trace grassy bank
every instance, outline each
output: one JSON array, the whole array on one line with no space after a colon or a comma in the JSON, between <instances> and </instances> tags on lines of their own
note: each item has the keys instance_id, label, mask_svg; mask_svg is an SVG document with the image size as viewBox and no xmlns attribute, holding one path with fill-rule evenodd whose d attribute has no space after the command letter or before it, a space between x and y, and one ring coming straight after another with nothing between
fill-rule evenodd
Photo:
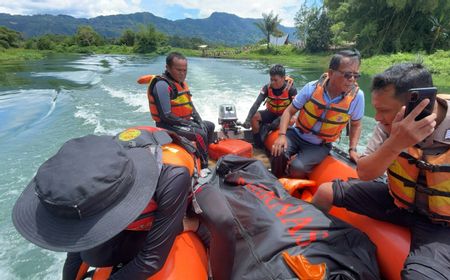
<instances>
[{"instance_id":1,"label":"grassy bank","mask_svg":"<svg viewBox=\"0 0 450 280\"><path fill-rule=\"evenodd\" d=\"M450 51L438 51L430 55L423 53L400 53L388 55L380 55L362 59L361 71L370 75L374 75L381 72L390 66L396 63L413 61L418 62L423 62L433 75L433 79L435 86L443 88L446 92L450 91L450 85L448 81L450 80ZM307 54L290 46L282 46L275 49L268 50L264 47L260 48L238 49L240 50L232 49L211 50L208 54L215 56L227 58L259 60L271 63L279 63L294 68L306 65L310 63L313 65L321 64L326 71L332 53L316 54Z\"/></svg>"},{"instance_id":2,"label":"grassy bank","mask_svg":"<svg viewBox=\"0 0 450 280\"><path fill-rule=\"evenodd\" d=\"M18 48L0 49L0 62L7 61L18 61L35 60L45 58L48 54L57 53L63 53L86 54L133 54L133 47L110 45L105 45L103 46L80 47L78 46L57 46L52 50L44 50L28 49Z\"/></svg>"},{"instance_id":3,"label":"grassy bank","mask_svg":"<svg viewBox=\"0 0 450 280\"><path fill-rule=\"evenodd\" d=\"M294 68L310 64L312 65L323 64L324 66L324 71L327 67L329 58L329 55L325 54L305 54L297 49L290 46L282 46L275 49L271 49L267 50L265 47L257 48L240 49L240 52L230 52L224 49L224 53L229 54L225 57L240 59L261 60L272 64L274 63L278 63Z\"/></svg>"},{"instance_id":4,"label":"grassy bank","mask_svg":"<svg viewBox=\"0 0 450 280\"><path fill-rule=\"evenodd\" d=\"M448 91L450 91L450 51L443 51L439 50L433 54L429 55L421 53L400 53L389 55L381 55L368 58L363 60L362 71L367 73L373 75L382 71L393 64L396 63L408 61L416 61L423 62L426 67L433 73L433 83L438 87L444 88Z\"/></svg>"},{"instance_id":5,"label":"grassy bank","mask_svg":"<svg viewBox=\"0 0 450 280\"><path fill-rule=\"evenodd\" d=\"M9 49L4 49L0 48L0 62L13 61L21 61L32 60L41 59L45 57L45 52L36 50L19 49L15 48Z\"/></svg>"},{"instance_id":6,"label":"grassy bank","mask_svg":"<svg viewBox=\"0 0 450 280\"><path fill-rule=\"evenodd\" d=\"M40 50L32 49L14 48L4 49L0 48L0 62L5 61L18 61L35 60L44 58L48 55L57 53L64 54L108 54L131 55L139 55L135 53L133 47L126 46L112 45L95 46L81 47L76 45L66 46L59 45L51 50ZM193 50L165 47L156 52L145 54L145 56L149 56L151 57L165 54L172 50L178 51L188 56L201 56L201 52L197 50Z\"/></svg>"}]
</instances>

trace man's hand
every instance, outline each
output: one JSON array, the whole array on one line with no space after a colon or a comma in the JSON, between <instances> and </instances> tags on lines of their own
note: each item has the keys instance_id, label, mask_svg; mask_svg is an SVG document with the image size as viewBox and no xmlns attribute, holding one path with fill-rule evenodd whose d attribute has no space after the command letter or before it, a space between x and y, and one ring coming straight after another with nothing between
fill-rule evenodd
<instances>
[{"instance_id":1,"label":"man's hand","mask_svg":"<svg viewBox=\"0 0 450 280\"><path fill-rule=\"evenodd\" d=\"M356 152L358 151L356 151L352 149L352 150L349 151L349 157L351 161L357 163L355 162L359 159L360 155Z\"/></svg>"},{"instance_id":2,"label":"man's hand","mask_svg":"<svg viewBox=\"0 0 450 280\"><path fill-rule=\"evenodd\" d=\"M293 84L293 80L289 79L287 81L286 90L289 91Z\"/></svg>"},{"instance_id":3,"label":"man's hand","mask_svg":"<svg viewBox=\"0 0 450 280\"><path fill-rule=\"evenodd\" d=\"M399 153L403 150L420 142L433 133L436 125L436 114L432 114L416 122L415 119L422 111L430 101L429 99L425 99L404 118L405 106L403 106L396 116L392 123L389 139L390 141L390 146L392 150Z\"/></svg>"},{"instance_id":4,"label":"man's hand","mask_svg":"<svg viewBox=\"0 0 450 280\"><path fill-rule=\"evenodd\" d=\"M287 141L286 135L279 135L277 139L275 141L272 147L271 152L272 156L278 156L282 154L282 153L286 151L288 146Z\"/></svg>"},{"instance_id":5,"label":"man's hand","mask_svg":"<svg viewBox=\"0 0 450 280\"><path fill-rule=\"evenodd\" d=\"M199 226L199 221L198 217L186 217L186 215L183 219L183 230L186 231L191 231L196 232Z\"/></svg>"},{"instance_id":6,"label":"man's hand","mask_svg":"<svg viewBox=\"0 0 450 280\"><path fill-rule=\"evenodd\" d=\"M245 129L249 129L251 126L250 121L246 120L242 125L242 127L247 128Z\"/></svg>"}]
</instances>

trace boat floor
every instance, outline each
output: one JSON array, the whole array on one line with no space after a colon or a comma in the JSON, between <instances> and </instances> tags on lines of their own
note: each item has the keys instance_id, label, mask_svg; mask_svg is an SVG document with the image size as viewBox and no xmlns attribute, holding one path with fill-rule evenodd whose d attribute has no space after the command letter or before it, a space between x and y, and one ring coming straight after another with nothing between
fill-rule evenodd
<instances>
[{"instance_id":1,"label":"boat floor","mask_svg":"<svg viewBox=\"0 0 450 280\"><path fill-rule=\"evenodd\" d=\"M262 162L266 168L270 169L270 159L265 151L261 149L253 147L253 153L252 158L256 159ZM214 160L209 159L208 162L208 166L211 170L212 169L216 166L216 161Z\"/></svg>"},{"instance_id":2,"label":"boat floor","mask_svg":"<svg viewBox=\"0 0 450 280\"><path fill-rule=\"evenodd\" d=\"M263 149L257 148L254 146L252 137L251 130L239 130L238 132L234 133L230 132L225 135L222 131L220 131L216 132L216 139L227 139L225 138L237 139L245 141L253 145L253 152L252 157L262 162L266 168L270 169L270 159L267 151ZM209 159L208 164L208 165L210 169L215 167L217 161Z\"/></svg>"},{"instance_id":3,"label":"boat floor","mask_svg":"<svg viewBox=\"0 0 450 280\"><path fill-rule=\"evenodd\" d=\"M233 139L237 139L245 141L253 145L253 151L252 158L259 160L263 163L266 168L270 170L271 166L270 165L270 151L264 149L256 148L253 142L252 134L250 130L242 130L237 133L224 135L222 132L216 132L217 139L226 139L228 138ZM347 153L334 146L333 146L330 152L330 156L331 156L343 162L347 165L351 166L353 168L357 168L354 162L350 161L349 157ZM208 165L211 170L216 166L216 161L209 159Z\"/></svg>"}]
</instances>

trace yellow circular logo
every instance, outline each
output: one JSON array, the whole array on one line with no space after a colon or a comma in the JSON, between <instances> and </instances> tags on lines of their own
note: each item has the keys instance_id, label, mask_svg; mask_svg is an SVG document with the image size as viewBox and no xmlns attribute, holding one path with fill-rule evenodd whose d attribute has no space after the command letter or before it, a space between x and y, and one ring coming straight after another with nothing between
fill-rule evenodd
<instances>
[{"instance_id":1,"label":"yellow circular logo","mask_svg":"<svg viewBox=\"0 0 450 280\"><path fill-rule=\"evenodd\" d=\"M129 141L134 139L140 136L141 132L140 130L131 128L132 129L128 129L120 133L118 138L122 141Z\"/></svg>"}]
</instances>

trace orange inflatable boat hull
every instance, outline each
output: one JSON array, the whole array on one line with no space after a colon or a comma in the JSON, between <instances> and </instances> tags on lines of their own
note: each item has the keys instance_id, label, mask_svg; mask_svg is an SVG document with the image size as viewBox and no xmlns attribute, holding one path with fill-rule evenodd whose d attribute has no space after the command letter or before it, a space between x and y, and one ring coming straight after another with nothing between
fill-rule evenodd
<instances>
[{"instance_id":1,"label":"orange inflatable boat hull","mask_svg":"<svg viewBox=\"0 0 450 280\"><path fill-rule=\"evenodd\" d=\"M155 75L143 75L138 78L137 83L142 84L149 84L152 79L153 79Z\"/></svg>"},{"instance_id":2,"label":"orange inflatable boat hull","mask_svg":"<svg viewBox=\"0 0 450 280\"><path fill-rule=\"evenodd\" d=\"M351 224L366 233L372 241L377 247L377 258L382 275L387 279L400 280L400 273L406 258L409 252L410 244L410 231L406 228L389 223L376 220L346 210L342 208L333 207L330 213ZM310 179L314 180L319 184L339 178L345 180L349 178L357 178L357 174L355 169L346 163L329 155L320 165L316 167L310 177Z\"/></svg>"},{"instance_id":3,"label":"orange inflatable boat hull","mask_svg":"<svg viewBox=\"0 0 450 280\"><path fill-rule=\"evenodd\" d=\"M409 230L406 228L385 222L380 221L348 211L343 208L333 207L329 213L351 224L367 234L377 248L377 258L381 272L385 279L400 280L400 274L405 260L409 252L411 238ZM304 188L305 192L300 192L299 198L310 201L311 194L314 194L318 186L323 183L338 179L348 180L348 178L358 178L357 173L354 167L343 159L340 159L338 155L333 156L329 155L323 162L316 167L310 175L309 179L315 181L316 185L307 182L300 183L298 188ZM270 150L274 142L278 136L278 132L276 131L269 134L265 142L266 149ZM287 191L294 193L291 185ZM290 179L294 185L296 179Z\"/></svg>"},{"instance_id":4,"label":"orange inflatable boat hull","mask_svg":"<svg viewBox=\"0 0 450 280\"><path fill-rule=\"evenodd\" d=\"M208 264L206 251L203 245L195 233L191 232L183 232L182 234L178 235L168 257L168 260L160 271L148 279L151 280L178 280L182 279L189 280L208 279Z\"/></svg>"},{"instance_id":5,"label":"orange inflatable boat hull","mask_svg":"<svg viewBox=\"0 0 450 280\"><path fill-rule=\"evenodd\" d=\"M164 144L162 147L163 154L162 155L164 163L173 165L184 166L188 169L191 176L193 175L195 169L200 170L200 160L197 158L193 158L185 149L178 145L174 143ZM129 129L125 131L142 130L146 130L151 132L159 130L164 130L164 129L148 126L138 126Z\"/></svg>"},{"instance_id":6,"label":"orange inflatable boat hull","mask_svg":"<svg viewBox=\"0 0 450 280\"><path fill-rule=\"evenodd\" d=\"M146 279L149 280L189 280L208 279L208 264L206 250L195 233L188 231L180 234L176 238L164 265L160 271ZM111 266L104 268L97 268L92 278L94 280L108 280L112 270ZM83 275L88 270L88 266L84 265L85 270L77 276L77 280L81 280Z\"/></svg>"},{"instance_id":7,"label":"orange inflatable boat hull","mask_svg":"<svg viewBox=\"0 0 450 280\"><path fill-rule=\"evenodd\" d=\"M214 143L209 145L208 154L210 159L215 160L219 159L221 156L231 154L249 158L251 158L253 154L253 146L249 143L245 141L238 139L223 139L216 144Z\"/></svg>"}]
</instances>

